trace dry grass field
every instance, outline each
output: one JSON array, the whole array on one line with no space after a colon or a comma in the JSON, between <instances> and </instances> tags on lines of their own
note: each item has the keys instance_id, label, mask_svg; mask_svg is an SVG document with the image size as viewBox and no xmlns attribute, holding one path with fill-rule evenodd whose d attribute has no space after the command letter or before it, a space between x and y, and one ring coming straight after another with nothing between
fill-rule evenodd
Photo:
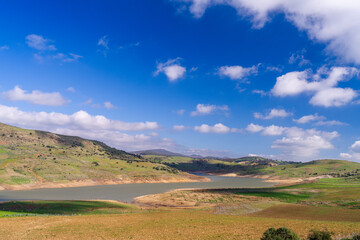
<instances>
[{"instance_id":1,"label":"dry grass field","mask_svg":"<svg viewBox=\"0 0 360 240\"><path fill-rule=\"evenodd\" d=\"M0 218L0 235L2 239L112 239L208 239L242 239L246 240L259 239L263 232L270 227L287 227L292 229L301 237L305 237L311 229L322 229L326 228L335 233L336 236L342 237L355 232L360 232L360 222L319 221L279 219L259 217L219 215L197 210L174 210L170 211L165 211L110 215L71 216L27 217Z\"/></svg>"}]
</instances>

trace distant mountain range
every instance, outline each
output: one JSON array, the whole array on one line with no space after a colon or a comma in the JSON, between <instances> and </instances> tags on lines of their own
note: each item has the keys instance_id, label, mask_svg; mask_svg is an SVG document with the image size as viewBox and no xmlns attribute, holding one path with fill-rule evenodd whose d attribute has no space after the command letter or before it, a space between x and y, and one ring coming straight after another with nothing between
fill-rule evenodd
<instances>
[{"instance_id":1,"label":"distant mountain range","mask_svg":"<svg viewBox=\"0 0 360 240\"><path fill-rule=\"evenodd\" d=\"M182 157L186 157L198 159L215 159L227 161L234 161L238 162L245 161L266 161L264 160L271 161L275 161L275 160L263 158L264 157L254 156L249 156L238 158L219 157L209 156L204 156L195 154L191 155L182 154L169 151L165 149L149 149L147 150L133 151L132 154L145 155L153 155L169 157L175 157L177 156Z\"/></svg>"},{"instance_id":2,"label":"distant mountain range","mask_svg":"<svg viewBox=\"0 0 360 240\"><path fill-rule=\"evenodd\" d=\"M189 157L183 154L171 152L164 149L148 149L150 150L145 150L130 152L134 154L145 155L152 155L165 156L169 157L174 156Z\"/></svg>"}]
</instances>

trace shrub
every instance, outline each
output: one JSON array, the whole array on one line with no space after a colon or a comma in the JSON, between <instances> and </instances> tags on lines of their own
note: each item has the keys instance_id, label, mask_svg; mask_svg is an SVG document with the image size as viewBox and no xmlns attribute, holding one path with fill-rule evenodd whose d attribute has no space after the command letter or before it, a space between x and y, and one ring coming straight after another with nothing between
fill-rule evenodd
<instances>
[{"instance_id":1,"label":"shrub","mask_svg":"<svg viewBox=\"0 0 360 240\"><path fill-rule=\"evenodd\" d=\"M322 231L316 230L311 230L308 236L308 240L332 240L332 233L326 230Z\"/></svg>"},{"instance_id":2,"label":"shrub","mask_svg":"<svg viewBox=\"0 0 360 240\"><path fill-rule=\"evenodd\" d=\"M360 235L354 235L354 236L350 238L345 238L341 240L360 240Z\"/></svg>"},{"instance_id":3,"label":"shrub","mask_svg":"<svg viewBox=\"0 0 360 240\"><path fill-rule=\"evenodd\" d=\"M283 227L281 228L276 229L274 228L270 228L266 231L265 231L261 240L299 240L298 236L291 230L287 228Z\"/></svg>"}]
</instances>

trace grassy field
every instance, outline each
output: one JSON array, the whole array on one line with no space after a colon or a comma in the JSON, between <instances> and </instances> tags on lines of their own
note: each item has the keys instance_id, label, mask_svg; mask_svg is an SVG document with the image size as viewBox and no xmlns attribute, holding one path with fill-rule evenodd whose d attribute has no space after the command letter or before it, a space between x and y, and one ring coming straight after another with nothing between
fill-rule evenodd
<instances>
[{"instance_id":1,"label":"grassy field","mask_svg":"<svg viewBox=\"0 0 360 240\"><path fill-rule=\"evenodd\" d=\"M6 202L0 203L0 216L5 217L3 216L42 215L83 215L106 214L118 214L120 213L135 212L139 210L136 206L132 205L108 201L17 201L15 202Z\"/></svg>"},{"instance_id":2,"label":"grassy field","mask_svg":"<svg viewBox=\"0 0 360 240\"><path fill-rule=\"evenodd\" d=\"M194 210L179 210L175 211L164 211L115 215L66 216L42 217L30 217L0 218L0 233L3 238L8 239L239 239L250 240L254 239L258 240L264 231L271 227L287 227L292 229L301 237L305 237L311 229L327 229L334 232L336 236L345 236L351 233L360 232L360 222L352 222L318 221L285 219L279 219L262 217L234 216L217 214L213 214L209 212Z\"/></svg>"}]
</instances>

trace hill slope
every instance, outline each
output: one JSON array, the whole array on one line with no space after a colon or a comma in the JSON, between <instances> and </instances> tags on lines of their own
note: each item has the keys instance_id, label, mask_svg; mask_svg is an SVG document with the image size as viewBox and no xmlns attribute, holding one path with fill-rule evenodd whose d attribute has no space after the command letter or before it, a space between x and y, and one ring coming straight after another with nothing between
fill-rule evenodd
<instances>
[{"instance_id":1,"label":"hill slope","mask_svg":"<svg viewBox=\"0 0 360 240\"><path fill-rule=\"evenodd\" d=\"M97 141L86 140L79 137L65 136L43 131L29 130L14 127L0 123L0 187L7 189L19 189L41 187L74 186L119 183L142 182L175 182L201 180L205 179L182 172L160 163L154 163L144 160L141 156L129 153L112 148L101 142Z\"/></svg>"},{"instance_id":2,"label":"hill slope","mask_svg":"<svg viewBox=\"0 0 360 240\"><path fill-rule=\"evenodd\" d=\"M335 177L347 177L356 176L360 175L360 163L342 160L323 159L325 160L317 160L309 162L303 163L282 165L274 166L259 170L258 173L269 175L288 177L292 177L293 178L298 177L302 178L318 176L325 175L329 175Z\"/></svg>"}]
</instances>

